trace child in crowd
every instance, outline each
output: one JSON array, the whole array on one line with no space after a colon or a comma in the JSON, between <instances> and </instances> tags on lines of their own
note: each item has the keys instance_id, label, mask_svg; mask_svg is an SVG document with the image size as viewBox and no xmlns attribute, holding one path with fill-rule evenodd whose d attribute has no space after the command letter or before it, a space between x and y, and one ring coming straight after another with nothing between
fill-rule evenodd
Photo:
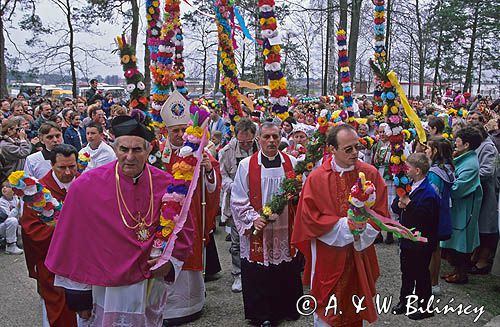
<instances>
[{"instance_id":1,"label":"child in crowd","mask_svg":"<svg viewBox=\"0 0 500 327\"><path fill-rule=\"evenodd\" d=\"M430 161L424 153L414 153L408 157L407 163L408 169L408 175L413 181L412 189L409 194L402 197L396 197L392 204L393 211L400 215L400 223L408 228L414 228L422 233L422 236L427 238L427 243L415 242L405 239L400 240L400 260L402 279L399 302L393 309L393 314L400 314L408 312L410 308L419 306L423 309L408 315L409 319L416 320L424 319L433 316L433 312L426 312L427 303L431 295L431 281L429 267L432 254L437 245L438 237L438 229L440 206L440 200L433 187L427 179L427 174L430 168ZM414 290L416 297L411 301Z\"/></svg>"},{"instance_id":2,"label":"child in crowd","mask_svg":"<svg viewBox=\"0 0 500 327\"><path fill-rule=\"evenodd\" d=\"M211 136L211 139L209 143L206 148L213 157L218 160L218 153L219 151L222 147L222 142L221 144L222 138L222 133L219 131L214 131Z\"/></svg>"},{"instance_id":3,"label":"child in crowd","mask_svg":"<svg viewBox=\"0 0 500 327\"><path fill-rule=\"evenodd\" d=\"M2 185L2 195L0 199L0 238L5 238L7 245L5 251L8 254L21 254L24 252L17 247L17 234L19 223L19 219L21 214L20 201L17 195L15 195L7 180Z\"/></svg>"}]
</instances>

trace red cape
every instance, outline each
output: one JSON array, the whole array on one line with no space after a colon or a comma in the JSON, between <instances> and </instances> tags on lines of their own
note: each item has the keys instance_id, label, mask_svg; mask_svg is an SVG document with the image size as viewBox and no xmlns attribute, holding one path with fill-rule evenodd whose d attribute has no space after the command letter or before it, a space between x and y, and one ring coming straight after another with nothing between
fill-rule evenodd
<instances>
[{"instance_id":1,"label":"red cape","mask_svg":"<svg viewBox=\"0 0 500 327\"><path fill-rule=\"evenodd\" d=\"M194 192L190 207L189 213L195 221L196 227L195 231L196 231L193 241L192 255L184 262L183 270L188 270L203 271L203 259L202 254L203 250L202 241L203 237L202 232L202 209L201 178L205 178L200 174L197 187ZM215 191L210 193L205 189L206 209L205 238L206 240L205 245L207 244L210 238L210 232L215 226L215 218L219 210L220 194L222 179L220 172L220 166L217 160L205 151L209 157L216 176L216 180L217 182ZM182 159L173 151L169 163L165 165L166 171L171 173L173 165Z\"/></svg>"},{"instance_id":2,"label":"red cape","mask_svg":"<svg viewBox=\"0 0 500 327\"><path fill-rule=\"evenodd\" d=\"M354 250L352 244L344 247L331 247L317 239L316 244L316 261L314 278L311 293L318 300L318 307L317 314L330 325L348 324L361 320L375 321L377 317L371 298L375 295L375 283L379 275L379 271L375 249L373 245L360 252ZM306 267L304 273L304 284L310 285L311 265L311 241L329 232L340 219L347 216L347 211L349 206L348 197L351 187L355 184L360 171L364 172L367 180L371 180L375 184L377 197L377 201L373 209L381 215L388 216L387 193L387 188L382 178L374 167L358 160L353 171L343 173L342 178L339 173L332 170L331 163L333 159L329 158L318 168L309 175L303 188L299 202L292 237L292 242L306 257ZM330 298L334 293L338 300L338 307L343 311L343 315L333 315L333 310L325 317L324 312ZM364 306L368 309L356 315L350 298L355 294L360 297L365 296Z\"/></svg>"},{"instance_id":3,"label":"red cape","mask_svg":"<svg viewBox=\"0 0 500 327\"><path fill-rule=\"evenodd\" d=\"M54 286L54 274L47 269L44 263L52 237L54 227L46 224L41 221L37 213L24 204L23 215L21 219L22 235L25 255L29 276L37 280L38 290L45 303L49 322L51 326L61 327L72 326L77 326L75 313L69 310L66 305L64 290ZM56 182L52 176L52 169L40 181L51 193L53 197L59 201L64 201L66 195L66 191L59 188Z\"/></svg>"}]
</instances>

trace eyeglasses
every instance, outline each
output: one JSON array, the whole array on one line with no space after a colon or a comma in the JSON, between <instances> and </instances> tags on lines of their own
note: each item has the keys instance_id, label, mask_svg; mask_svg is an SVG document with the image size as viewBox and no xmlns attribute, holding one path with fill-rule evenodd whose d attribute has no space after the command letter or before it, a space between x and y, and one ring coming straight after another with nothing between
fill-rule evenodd
<instances>
[{"instance_id":1,"label":"eyeglasses","mask_svg":"<svg viewBox=\"0 0 500 327\"><path fill-rule=\"evenodd\" d=\"M352 146L348 146L340 150L346 153L346 154L350 154L354 152L353 151L359 152L360 151L364 148L363 147L361 144L359 144Z\"/></svg>"}]
</instances>

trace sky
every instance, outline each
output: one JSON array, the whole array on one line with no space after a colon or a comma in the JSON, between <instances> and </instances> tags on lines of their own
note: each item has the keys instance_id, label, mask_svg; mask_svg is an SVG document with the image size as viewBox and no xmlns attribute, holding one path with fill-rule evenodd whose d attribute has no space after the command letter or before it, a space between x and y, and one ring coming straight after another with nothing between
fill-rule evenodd
<instances>
[{"instance_id":1,"label":"sky","mask_svg":"<svg viewBox=\"0 0 500 327\"><path fill-rule=\"evenodd\" d=\"M99 75L103 76L110 75L121 75L123 74L118 55L110 52L116 48L114 42L114 38L123 33L122 22L115 23L117 24L103 23L99 24L98 29L102 36L98 37L86 34L77 35L76 44L84 45L90 42L94 43L97 47L106 49L103 55L108 64L104 65L95 60L89 63L90 75L94 76ZM60 9L49 0L39 0L37 7L37 12L43 22L53 23L65 19ZM6 26L12 39L21 51L28 49L24 41L29 38L29 32L21 31L18 26L18 22L23 13L18 10L13 22L10 26ZM139 60L138 65L144 67L143 58L146 26L145 28L144 0L140 0L141 4L141 25L137 51ZM6 43L6 48L11 55L17 56L17 52L11 42L7 38ZM25 60L21 60L19 68L22 70L29 70L29 63ZM181 8L181 13L191 9L182 1ZM51 42L56 42L57 38L53 36L48 36ZM70 0L78 4L82 0Z\"/></svg>"}]
</instances>

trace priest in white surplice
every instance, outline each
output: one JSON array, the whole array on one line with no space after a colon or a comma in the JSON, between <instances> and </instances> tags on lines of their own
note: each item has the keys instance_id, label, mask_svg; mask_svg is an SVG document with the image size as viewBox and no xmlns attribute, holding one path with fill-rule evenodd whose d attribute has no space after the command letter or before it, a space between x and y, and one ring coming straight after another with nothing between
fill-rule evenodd
<instances>
[{"instance_id":1,"label":"priest in white surplice","mask_svg":"<svg viewBox=\"0 0 500 327\"><path fill-rule=\"evenodd\" d=\"M280 130L276 125L267 122L261 125L258 135L261 151L241 161L233 184L231 196L231 207L234 221L240 235L241 271L245 318L250 320L262 326L267 326L284 319L298 319L299 315L296 310L296 302L302 294L302 286L300 278L300 265L294 248L290 246L291 229L293 225L293 211L290 203L273 223L267 223L259 213L263 206L271 200L272 195L277 193L285 176L293 173L293 167L297 160L277 150L280 142Z\"/></svg>"},{"instance_id":2,"label":"priest in white surplice","mask_svg":"<svg viewBox=\"0 0 500 327\"><path fill-rule=\"evenodd\" d=\"M43 178L52 168L50 158L52 149L57 145L63 143L62 131L60 126L53 122L49 121L41 125L38 131L40 141L44 146L43 150L29 155L26 159L24 169L26 175L39 179Z\"/></svg>"}]
</instances>

